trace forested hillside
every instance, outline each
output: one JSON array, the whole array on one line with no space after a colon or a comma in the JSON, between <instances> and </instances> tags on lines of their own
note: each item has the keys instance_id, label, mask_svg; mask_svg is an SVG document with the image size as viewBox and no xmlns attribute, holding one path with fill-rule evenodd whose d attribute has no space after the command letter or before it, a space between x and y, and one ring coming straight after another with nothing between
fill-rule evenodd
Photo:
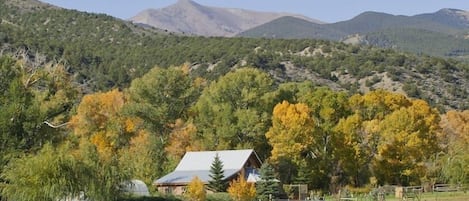
<instances>
[{"instance_id":1,"label":"forested hillside","mask_svg":"<svg viewBox=\"0 0 469 201\"><path fill-rule=\"evenodd\" d=\"M469 47L469 40L462 36L456 37L442 33L428 31L411 28L405 28L403 29L389 29L378 32L369 33L364 36L363 37L362 43L374 44L382 47L386 47L390 48L394 47L398 47L403 50L420 54L441 55L458 59L468 61L469 57L467 54ZM431 43L427 41L432 41Z\"/></svg>"},{"instance_id":2,"label":"forested hillside","mask_svg":"<svg viewBox=\"0 0 469 201\"><path fill-rule=\"evenodd\" d=\"M2 52L14 51L25 49L31 56L38 52L48 60L61 61L74 76L77 82L86 87L87 91L105 90L115 87L127 87L132 79L139 77L155 66L165 67L187 63L191 64L191 75L213 80L237 66L253 66L264 70L274 75L281 82L287 80L311 80L319 85L326 85L339 90L349 90L353 93L359 91L364 92L373 88L383 88L393 91L403 91L412 97L422 98L442 109L457 108L465 110L468 106L468 64L455 61L409 54L365 46L357 46L318 40L285 40L230 38L187 37L156 33L152 30L142 29L123 21L104 15L91 14L48 7L25 8L14 1L5 1L10 3L1 4L1 13L0 40L2 44Z\"/></svg>"},{"instance_id":3,"label":"forested hillside","mask_svg":"<svg viewBox=\"0 0 469 201\"><path fill-rule=\"evenodd\" d=\"M421 54L451 58L468 61L469 41L467 37L469 26L469 19L466 17L468 12L466 11L454 9L442 9L437 12L411 16L394 15L376 12L365 12L349 20L327 24L319 24L292 17L286 17L280 18L243 32L238 35L243 37L284 38L291 38L302 39L306 38L315 39L323 39L358 44L364 44L394 49Z\"/></svg>"},{"instance_id":4,"label":"forested hillside","mask_svg":"<svg viewBox=\"0 0 469 201\"><path fill-rule=\"evenodd\" d=\"M150 184L155 179L171 171L187 150L203 150L253 148L263 160L274 165L282 183L307 183L310 188L335 193L343 186L364 187L389 184L416 185L427 182L468 183L468 126L469 65L465 63L433 57L420 56L383 49L317 40L289 40L188 37L163 34L151 29L143 29L108 16L65 10L38 3L25 5L23 1L2 0L0 6L0 94L0 197L9 200L57 200L82 193L96 201L116 200L122 195L119 186L133 177Z\"/></svg>"}]
</instances>

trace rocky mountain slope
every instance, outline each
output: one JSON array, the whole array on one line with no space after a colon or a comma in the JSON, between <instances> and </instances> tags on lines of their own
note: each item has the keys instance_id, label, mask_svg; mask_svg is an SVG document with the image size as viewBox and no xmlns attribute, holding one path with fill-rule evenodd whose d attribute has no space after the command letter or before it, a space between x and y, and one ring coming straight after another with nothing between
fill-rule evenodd
<instances>
[{"instance_id":1,"label":"rocky mountain slope","mask_svg":"<svg viewBox=\"0 0 469 201\"><path fill-rule=\"evenodd\" d=\"M129 20L135 23L149 25L172 32L206 36L233 36L241 32L268 22L280 17L287 16L294 16L301 19L313 22L320 23L319 21L311 19L301 15L284 13L262 12L253 11L241 9L209 7L202 5L190 0L178 0L177 3L164 8L156 9L150 9L142 11Z\"/></svg>"}]
</instances>

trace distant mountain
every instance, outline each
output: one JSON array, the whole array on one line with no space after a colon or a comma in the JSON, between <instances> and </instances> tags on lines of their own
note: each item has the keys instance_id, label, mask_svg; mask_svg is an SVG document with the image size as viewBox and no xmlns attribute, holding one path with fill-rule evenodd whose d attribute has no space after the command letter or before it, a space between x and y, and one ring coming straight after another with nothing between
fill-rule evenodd
<instances>
[{"instance_id":1,"label":"distant mountain","mask_svg":"<svg viewBox=\"0 0 469 201\"><path fill-rule=\"evenodd\" d=\"M337 29L349 34L366 33L374 32L382 30L400 28L409 28L426 30L444 33L453 34L457 32L462 28L450 25L437 20L432 20L421 17L412 16L392 15L384 13L374 12L366 12L361 14L350 20L324 25L332 28ZM434 16L436 13L427 15Z\"/></svg>"},{"instance_id":2,"label":"distant mountain","mask_svg":"<svg viewBox=\"0 0 469 201\"><path fill-rule=\"evenodd\" d=\"M305 21L297 18L279 19L275 20L240 33L238 36L245 37L291 38L305 38L326 39L351 43L373 45L383 47L390 47L417 53L423 53L436 56L465 56L469 55L469 41L468 37L469 23L469 12L455 9L443 9L434 13L423 14L412 16L393 15L384 13L374 12L365 12L349 20L330 24L317 24Z\"/></svg>"},{"instance_id":3,"label":"distant mountain","mask_svg":"<svg viewBox=\"0 0 469 201\"><path fill-rule=\"evenodd\" d=\"M322 22L315 20L300 15L284 13L262 12L253 11L241 9L227 8L221 8L204 6L190 0L178 0L177 3L161 9L151 9L145 10L130 19L130 21L140 24L145 24L172 32L206 36L233 36L241 32L268 22L283 16L294 16L306 20L318 23Z\"/></svg>"},{"instance_id":4,"label":"distant mountain","mask_svg":"<svg viewBox=\"0 0 469 201\"><path fill-rule=\"evenodd\" d=\"M413 16L416 18L422 19L430 21L436 22L450 26L454 28L461 29L468 29L469 27L469 12L467 11L455 9L442 9L435 13L425 14L424 14Z\"/></svg>"},{"instance_id":5,"label":"distant mountain","mask_svg":"<svg viewBox=\"0 0 469 201\"><path fill-rule=\"evenodd\" d=\"M290 16L286 16L274 20L270 22L261 25L257 27L240 33L238 36L247 37L281 38L290 39L303 38L326 39L333 40L337 40L347 35L348 34L337 29L331 28L327 26L302 19Z\"/></svg>"}]
</instances>

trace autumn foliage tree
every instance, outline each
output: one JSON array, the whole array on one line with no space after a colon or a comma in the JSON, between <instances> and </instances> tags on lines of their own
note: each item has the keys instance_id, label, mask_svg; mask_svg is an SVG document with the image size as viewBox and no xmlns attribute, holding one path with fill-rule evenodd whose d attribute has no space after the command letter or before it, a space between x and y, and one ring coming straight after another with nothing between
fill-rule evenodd
<instances>
[{"instance_id":1,"label":"autumn foliage tree","mask_svg":"<svg viewBox=\"0 0 469 201\"><path fill-rule=\"evenodd\" d=\"M305 155L309 154L310 150L309 149L314 142L314 121L310 115L310 110L307 105L301 103L295 104L291 104L285 101L279 104L274 108L272 120L272 126L266 134L266 136L273 149L271 159L275 162L277 162L283 158L288 158L298 165L303 160Z\"/></svg>"},{"instance_id":2,"label":"autumn foliage tree","mask_svg":"<svg viewBox=\"0 0 469 201\"><path fill-rule=\"evenodd\" d=\"M313 156L313 146L316 142L314 131L315 127L315 123L310 114L311 111L307 105L301 103L295 104L290 104L286 100L274 107L272 119L272 126L265 135L269 143L272 147L271 155L271 159L274 164L286 164L291 163L295 165L295 168L289 165L285 168L289 169L283 172L287 174L291 174L291 170L308 162L308 157L310 160ZM291 175L287 175L283 178L291 178Z\"/></svg>"},{"instance_id":3,"label":"autumn foliage tree","mask_svg":"<svg viewBox=\"0 0 469 201\"><path fill-rule=\"evenodd\" d=\"M187 151L201 150L200 146L194 141L197 133L197 129L195 125L191 122L186 122L181 119L177 119L172 126L172 131L169 137L169 141L165 149L165 150L168 155L172 160L179 161Z\"/></svg>"},{"instance_id":4,"label":"autumn foliage tree","mask_svg":"<svg viewBox=\"0 0 469 201\"><path fill-rule=\"evenodd\" d=\"M78 144L75 156L81 161L87 164L88 171L92 174L94 179L88 182L86 194L96 200L103 200L113 198L119 195L119 184L128 179L129 179L129 171L119 168L120 151L129 146L130 141L136 134L136 125L139 121L124 116L121 111L126 101L123 93L116 89L108 92L91 94L84 96L82 101L77 109L77 114L72 117L69 125Z\"/></svg>"},{"instance_id":5,"label":"autumn foliage tree","mask_svg":"<svg viewBox=\"0 0 469 201\"><path fill-rule=\"evenodd\" d=\"M335 130L340 133L335 141L336 155L346 175L352 178L361 178L361 180L351 179L350 181L358 185L363 184L372 172L380 184L419 184L425 172L425 163L429 161L431 156L439 152L438 137L440 132L438 112L422 100L409 100L405 96L381 90L377 90L363 95L354 95L349 100L353 114L339 122Z\"/></svg>"},{"instance_id":6,"label":"autumn foliage tree","mask_svg":"<svg viewBox=\"0 0 469 201\"><path fill-rule=\"evenodd\" d=\"M244 174L240 174L237 179L233 180L230 184L228 190L227 190L231 197L234 201L251 201L255 199L256 195L256 189L254 184L252 183L248 183L245 178Z\"/></svg>"},{"instance_id":7,"label":"autumn foliage tree","mask_svg":"<svg viewBox=\"0 0 469 201\"><path fill-rule=\"evenodd\" d=\"M273 109L272 126L266 134L267 139L272 148L270 159L280 168L287 171L280 172L280 178L284 181L292 181L292 177L284 176L285 173L297 175L295 181L307 183L315 187L324 188L334 191L341 185L363 186L369 182L371 178L377 178L379 184L419 184L429 177L427 166L438 152L442 151L441 142L440 114L423 100L411 100L402 95L381 90L374 91L361 95L355 95L348 97L343 94L319 88L304 91L292 97L288 95L289 99L298 102L294 104L284 101ZM327 181L321 183L311 181Z\"/></svg>"},{"instance_id":8,"label":"autumn foliage tree","mask_svg":"<svg viewBox=\"0 0 469 201\"><path fill-rule=\"evenodd\" d=\"M185 196L191 201L205 201L206 199L206 192L204 186L204 184L197 176L193 178L189 184L188 183L187 190Z\"/></svg>"},{"instance_id":9,"label":"autumn foliage tree","mask_svg":"<svg viewBox=\"0 0 469 201\"><path fill-rule=\"evenodd\" d=\"M123 93L116 89L109 92L92 94L84 96L77 110L77 114L73 116L70 122L70 126L73 130L74 134L81 139L89 141L95 145L102 158L108 160L112 159L113 155L117 154L118 149L128 144L129 141L133 133L131 129L133 128L127 124L133 124L132 119L127 119L120 113L125 101Z\"/></svg>"},{"instance_id":10,"label":"autumn foliage tree","mask_svg":"<svg viewBox=\"0 0 469 201\"><path fill-rule=\"evenodd\" d=\"M469 110L459 111L452 110L450 111L449 111L443 116L442 121L442 126L444 130L445 134L449 135L449 140L458 141L460 141L465 144L469 144Z\"/></svg>"},{"instance_id":11,"label":"autumn foliage tree","mask_svg":"<svg viewBox=\"0 0 469 201\"><path fill-rule=\"evenodd\" d=\"M443 129L443 136L445 148L446 151L439 157L437 162L441 165L441 170L444 176L443 181L457 184L462 183L469 183L469 152L467 148L469 145L469 109L464 111L448 111L442 118L441 125Z\"/></svg>"},{"instance_id":12,"label":"autumn foliage tree","mask_svg":"<svg viewBox=\"0 0 469 201\"><path fill-rule=\"evenodd\" d=\"M386 116L380 124L379 129L381 134L380 141L377 148L377 154L374 159L374 170L379 180L391 183L409 185L415 185L420 183L420 179L424 176L426 169L425 163L429 161L430 157L439 152L440 149L437 138L440 132L439 121L440 121L438 112L430 107L427 103L421 100L412 100L410 107L403 107Z\"/></svg>"}]
</instances>

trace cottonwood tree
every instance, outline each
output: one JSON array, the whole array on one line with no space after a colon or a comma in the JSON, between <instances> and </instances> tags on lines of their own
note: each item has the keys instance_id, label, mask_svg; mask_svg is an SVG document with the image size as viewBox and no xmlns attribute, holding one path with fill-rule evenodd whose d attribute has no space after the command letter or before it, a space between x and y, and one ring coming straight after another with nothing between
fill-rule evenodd
<instances>
[{"instance_id":1,"label":"cottonwood tree","mask_svg":"<svg viewBox=\"0 0 469 201\"><path fill-rule=\"evenodd\" d=\"M79 88L73 85L71 77L66 71L64 66L59 64L53 63L43 64L46 66L36 67L31 67L27 61L14 59L4 56L0 56L0 95L0 174L7 163L11 160L25 153L34 153L41 149L44 144L51 143L57 143L63 140L66 135L67 130L62 128L58 129L48 125L58 125L67 122L70 116L70 112L79 96Z\"/></svg>"},{"instance_id":2,"label":"cottonwood tree","mask_svg":"<svg viewBox=\"0 0 469 201\"><path fill-rule=\"evenodd\" d=\"M439 125L440 118L438 112L430 107L424 100L412 100L410 106L401 108L386 116L380 124L379 129L381 134L377 149L377 154L373 161L373 169L378 179L390 183L394 183L408 185L415 185L420 183L420 179L425 175L426 169L426 163L431 160L429 159L441 150L438 141L438 136L441 131Z\"/></svg>"},{"instance_id":3,"label":"cottonwood tree","mask_svg":"<svg viewBox=\"0 0 469 201\"><path fill-rule=\"evenodd\" d=\"M163 176L169 168L173 167L174 163L169 163L165 150L172 131L178 119L185 120L188 116L188 110L194 103L204 85L204 81L200 79L192 79L189 75L188 70L188 66L182 66L178 67L171 67L167 69L156 67L151 70L143 76L132 81L131 86L125 91L128 102L123 110L125 115L129 117L135 117L141 119L143 124L142 128L148 131L152 139L156 138L159 140L154 140L152 146L153 159L152 160L154 164L158 164L153 171L155 177Z\"/></svg>"},{"instance_id":4,"label":"cottonwood tree","mask_svg":"<svg viewBox=\"0 0 469 201\"><path fill-rule=\"evenodd\" d=\"M199 140L206 150L217 150L241 148L254 148L260 152L259 155L267 155L268 146L266 143L264 134L268 128L270 116L270 111L266 111L263 96L272 89L273 80L265 73L259 70L250 68L243 68L229 73L215 81L205 88L193 109L195 113L194 122L198 131Z\"/></svg>"},{"instance_id":5,"label":"cottonwood tree","mask_svg":"<svg viewBox=\"0 0 469 201\"><path fill-rule=\"evenodd\" d=\"M202 80L193 80L188 73L188 66L182 66L178 67L171 67L166 69L157 67L152 69L142 77L132 81L131 85L126 92L129 102L125 109L127 114L136 116L144 120L146 127L152 132L164 138L171 130L171 125L178 119L187 117L187 110L196 100L204 84Z\"/></svg>"},{"instance_id":6,"label":"cottonwood tree","mask_svg":"<svg viewBox=\"0 0 469 201\"><path fill-rule=\"evenodd\" d=\"M339 167L341 162L336 157L334 151L338 148L342 148L334 143L338 137L338 133L334 129L340 120L347 117L351 113L348 101L348 95L343 92L336 92L324 87L318 87L311 90L304 91L298 95L298 101L301 103L305 103L311 110L310 115L314 122L314 142L309 149L311 150L309 160L305 161L298 166L298 171L296 181L298 182L305 183L317 188L324 188L328 185L338 185L329 180L341 174L340 170L336 167Z\"/></svg>"},{"instance_id":7,"label":"cottonwood tree","mask_svg":"<svg viewBox=\"0 0 469 201\"><path fill-rule=\"evenodd\" d=\"M77 157L86 164L92 179L85 184L86 188L85 194L95 200L103 200L116 198L120 193L119 185L123 182L129 179L129 172L119 166L119 157L122 150L129 146L131 138L136 135L135 129L136 120L127 117L122 114L122 108L126 101L123 93L116 89L109 92L90 94L83 97L82 101L77 109L77 114L72 117L69 125L75 138L77 139L78 145L76 152Z\"/></svg>"},{"instance_id":8,"label":"cottonwood tree","mask_svg":"<svg viewBox=\"0 0 469 201\"><path fill-rule=\"evenodd\" d=\"M437 163L442 164L441 167L442 175L445 181L456 184L465 183L469 183L469 168L467 168L469 164L469 152L467 148L469 145L469 109L464 111L449 111L442 117L441 125L443 129L443 135L445 140L446 151L444 154L435 159Z\"/></svg>"},{"instance_id":9,"label":"cottonwood tree","mask_svg":"<svg viewBox=\"0 0 469 201\"><path fill-rule=\"evenodd\" d=\"M369 179L366 177L375 176L380 184L420 184L420 178L424 176L426 169L424 164L430 160L429 158L439 151L438 140L440 129L438 125L440 115L425 102L421 100L409 100L405 96L381 90L377 90L363 95L355 95L349 98L349 103L353 114L339 122L335 129L339 134L334 141L336 149L335 154L341 162L339 166L352 183L358 186L362 185Z\"/></svg>"},{"instance_id":10,"label":"cottonwood tree","mask_svg":"<svg viewBox=\"0 0 469 201\"><path fill-rule=\"evenodd\" d=\"M291 163L297 167L306 161L308 157L311 157L312 152L311 148L316 141L316 139L314 135L315 123L310 114L311 111L307 105L301 103L295 104L291 104L287 101L283 101L274 108L272 120L272 126L265 135L270 145L272 146L271 159L273 163L278 164L282 163L283 161ZM292 172L285 170L286 175ZM296 167L288 167L290 169Z\"/></svg>"}]
</instances>

